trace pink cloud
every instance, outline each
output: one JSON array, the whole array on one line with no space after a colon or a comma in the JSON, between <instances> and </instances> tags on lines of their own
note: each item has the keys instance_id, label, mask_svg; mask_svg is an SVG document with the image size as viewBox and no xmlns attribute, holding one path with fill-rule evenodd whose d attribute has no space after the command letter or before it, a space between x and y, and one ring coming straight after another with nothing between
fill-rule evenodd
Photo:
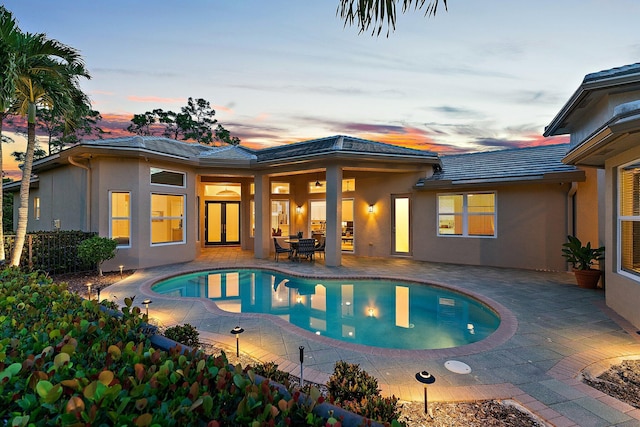
<instances>
[{"instance_id":1,"label":"pink cloud","mask_svg":"<svg viewBox=\"0 0 640 427\"><path fill-rule=\"evenodd\" d=\"M132 95L127 97L127 99L134 102L143 103L185 103L186 105L187 100L183 98L166 98L150 96L148 97L141 97Z\"/></svg>"}]
</instances>

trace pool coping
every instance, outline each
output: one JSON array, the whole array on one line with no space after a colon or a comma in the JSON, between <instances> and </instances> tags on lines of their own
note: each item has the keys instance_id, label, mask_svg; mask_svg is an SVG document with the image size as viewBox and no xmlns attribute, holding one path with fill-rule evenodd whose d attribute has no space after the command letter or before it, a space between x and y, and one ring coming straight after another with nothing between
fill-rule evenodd
<instances>
[{"instance_id":1,"label":"pool coping","mask_svg":"<svg viewBox=\"0 0 640 427\"><path fill-rule=\"evenodd\" d=\"M230 316L251 319L268 319L279 327L288 332L319 343L366 354L372 354L393 357L419 357L424 360L430 360L449 357L457 357L480 353L494 348L504 343L514 336L518 328L518 321L513 312L495 300L475 292L453 285L440 282L424 281L415 278L378 275L328 275L324 274L312 275L297 274L288 270L257 265L244 265L207 268L195 268L153 277L143 282L140 286L140 290L150 297L171 300L200 301L209 312L222 316ZM439 287L457 292L481 302L486 305L500 317L500 326L489 336L477 342L456 347L436 349L416 349L408 350L369 346L351 343L320 335L305 330L277 316L266 313L232 313L220 309L215 302L203 297L166 297L153 291L152 287L159 282L171 278L194 273L210 271L228 270L231 269L256 269L277 272L295 277L334 280L390 280L429 285Z\"/></svg>"}]
</instances>

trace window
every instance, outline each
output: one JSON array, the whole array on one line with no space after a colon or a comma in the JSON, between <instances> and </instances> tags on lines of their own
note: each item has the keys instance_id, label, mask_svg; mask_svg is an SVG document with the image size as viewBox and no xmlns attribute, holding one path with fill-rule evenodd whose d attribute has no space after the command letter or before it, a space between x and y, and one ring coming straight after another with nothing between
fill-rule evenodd
<instances>
[{"instance_id":1,"label":"window","mask_svg":"<svg viewBox=\"0 0 640 427\"><path fill-rule=\"evenodd\" d=\"M150 170L150 180L151 184L171 186L185 188L185 180L186 174L182 172L178 172L172 171L151 167Z\"/></svg>"},{"instance_id":2,"label":"window","mask_svg":"<svg viewBox=\"0 0 640 427\"><path fill-rule=\"evenodd\" d=\"M271 193L274 194L289 194L290 192L290 185L289 183L279 182L272 182L271 185Z\"/></svg>"},{"instance_id":3,"label":"window","mask_svg":"<svg viewBox=\"0 0 640 427\"><path fill-rule=\"evenodd\" d=\"M250 231L250 237L255 237L255 218L256 220L255 213L255 202L252 198L252 200L250 200L250 226L251 224Z\"/></svg>"},{"instance_id":4,"label":"window","mask_svg":"<svg viewBox=\"0 0 640 427\"><path fill-rule=\"evenodd\" d=\"M290 234L289 219L289 200L271 200L271 220L272 236L287 236Z\"/></svg>"},{"instance_id":5,"label":"window","mask_svg":"<svg viewBox=\"0 0 640 427\"><path fill-rule=\"evenodd\" d=\"M495 224L496 220L495 201L495 193L462 193L460 194L446 194L438 195L438 235L443 236L488 237L495 237Z\"/></svg>"},{"instance_id":6,"label":"window","mask_svg":"<svg viewBox=\"0 0 640 427\"><path fill-rule=\"evenodd\" d=\"M34 204L33 202L34 208L33 215L35 220L39 220L41 211L40 208L40 197L34 197Z\"/></svg>"},{"instance_id":7,"label":"window","mask_svg":"<svg viewBox=\"0 0 640 427\"><path fill-rule=\"evenodd\" d=\"M182 243L185 241L184 230L185 195L151 194L151 244Z\"/></svg>"},{"instance_id":8,"label":"window","mask_svg":"<svg viewBox=\"0 0 640 427\"><path fill-rule=\"evenodd\" d=\"M619 178L619 208L618 219L620 238L619 237L620 247L620 270L634 274L640 274L640 162L636 162L621 168Z\"/></svg>"},{"instance_id":9,"label":"window","mask_svg":"<svg viewBox=\"0 0 640 427\"><path fill-rule=\"evenodd\" d=\"M316 180L318 181L313 181L308 183L308 192L311 194L317 194L326 193L326 181ZM351 192L355 191L355 178L346 178L342 180L342 192Z\"/></svg>"},{"instance_id":10,"label":"window","mask_svg":"<svg viewBox=\"0 0 640 427\"><path fill-rule=\"evenodd\" d=\"M116 240L119 247L129 247L131 243L130 241L131 233L131 217L130 192L110 192L110 237Z\"/></svg>"}]
</instances>

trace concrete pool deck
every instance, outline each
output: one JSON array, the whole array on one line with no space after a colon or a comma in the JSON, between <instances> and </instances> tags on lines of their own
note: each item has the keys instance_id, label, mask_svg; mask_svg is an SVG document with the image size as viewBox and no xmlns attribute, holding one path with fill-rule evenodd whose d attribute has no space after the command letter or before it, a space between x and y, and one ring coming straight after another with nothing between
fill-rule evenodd
<instances>
[{"instance_id":1,"label":"concrete pool deck","mask_svg":"<svg viewBox=\"0 0 640 427\"><path fill-rule=\"evenodd\" d=\"M338 360L356 363L377 378L384 394L396 396L403 400L423 401L423 387L415 379L416 373L426 369L436 377L436 383L429 386L429 401L465 401L491 399L513 399L550 424L557 426L640 426L640 410L608 396L582 383L578 377L583 370L598 373L623 359L640 357L640 336L633 327L605 306L603 290L578 289L572 274L419 262L401 258L367 258L344 256L342 267L326 267L323 261L297 263L255 259L252 252L233 248L207 249L193 262L144 269L105 290L103 295L121 302L126 297L136 296L135 306L147 297L154 301L149 307L150 318L165 327L188 323L198 328L202 338L230 349L227 354L231 361L235 356L235 338L228 332L239 324L246 330L240 337L240 351L263 361L274 361L283 370L299 375L299 346L305 346L304 380L325 384ZM365 349L317 336L282 322L270 322L262 316L221 312L211 301L160 296L152 292L149 287L160 278L191 271L223 267L250 267L275 268L296 275L326 277L397 277L442 284L487 298L496 304L502 317L501 328L489 339L458 349L408 352L376 348ZM471 374L456 374L446 369L443 364L449 360L462 361L471 367Z\"/></svg>"}]
</instances>

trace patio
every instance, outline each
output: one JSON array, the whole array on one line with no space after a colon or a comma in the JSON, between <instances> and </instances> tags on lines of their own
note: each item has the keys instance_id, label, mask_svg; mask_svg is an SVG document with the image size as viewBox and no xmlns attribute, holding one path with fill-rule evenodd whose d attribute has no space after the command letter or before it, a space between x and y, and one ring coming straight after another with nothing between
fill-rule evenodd
<instances>
[{"instance_id":1,"label":"patio","mask_svg":"<svg viewBox=\"0 0 640 427\"><path fill-rule=\"evenodd\" d=\"M228 332L239 324L245 331L240 338L240 350L260 360L277 362L280 369L299 375L299 346L305 346L304 380L322 383L327 382L337 359L355 363L377 378L384 393L405 400L423 401L423 388L415 379L415 373L426 369L436 377L436 383L429 386L429 401L450 401L511 398L555 426L640 426L640 411L585 385L576 377L586 367L595 373L626 357L640 356L640 337L634 328L606 307L602 290L593 291L577 288L572 274L420 262L399 258L366 258L344 255L341 267L327 267L323 261L297 263L255 259L252 252L233 248L205 249L196 261L145 269L109 288L109 294L120 303L123 298L135 295L137 306L147 297L154 301L149 307L150 317L165 326L188 323L198 328L201 338L235 348L235 337ZM333 277L340 276L393 276L448 285L484 296L502 306L503 326L491 337L469 350L423 351L409 355L406 351L386 350L359 351L348 345L316 338L293 327L263 321L261 317L220 312L213 303L195 299L180 299L164 297L151 292L150 285L160 278L191 271L220 267L269 267L305 276ZM445 361L454 359L466 363L473 371L467 375L452 373L444 367Z\"/></svg>"}]
</instances>

